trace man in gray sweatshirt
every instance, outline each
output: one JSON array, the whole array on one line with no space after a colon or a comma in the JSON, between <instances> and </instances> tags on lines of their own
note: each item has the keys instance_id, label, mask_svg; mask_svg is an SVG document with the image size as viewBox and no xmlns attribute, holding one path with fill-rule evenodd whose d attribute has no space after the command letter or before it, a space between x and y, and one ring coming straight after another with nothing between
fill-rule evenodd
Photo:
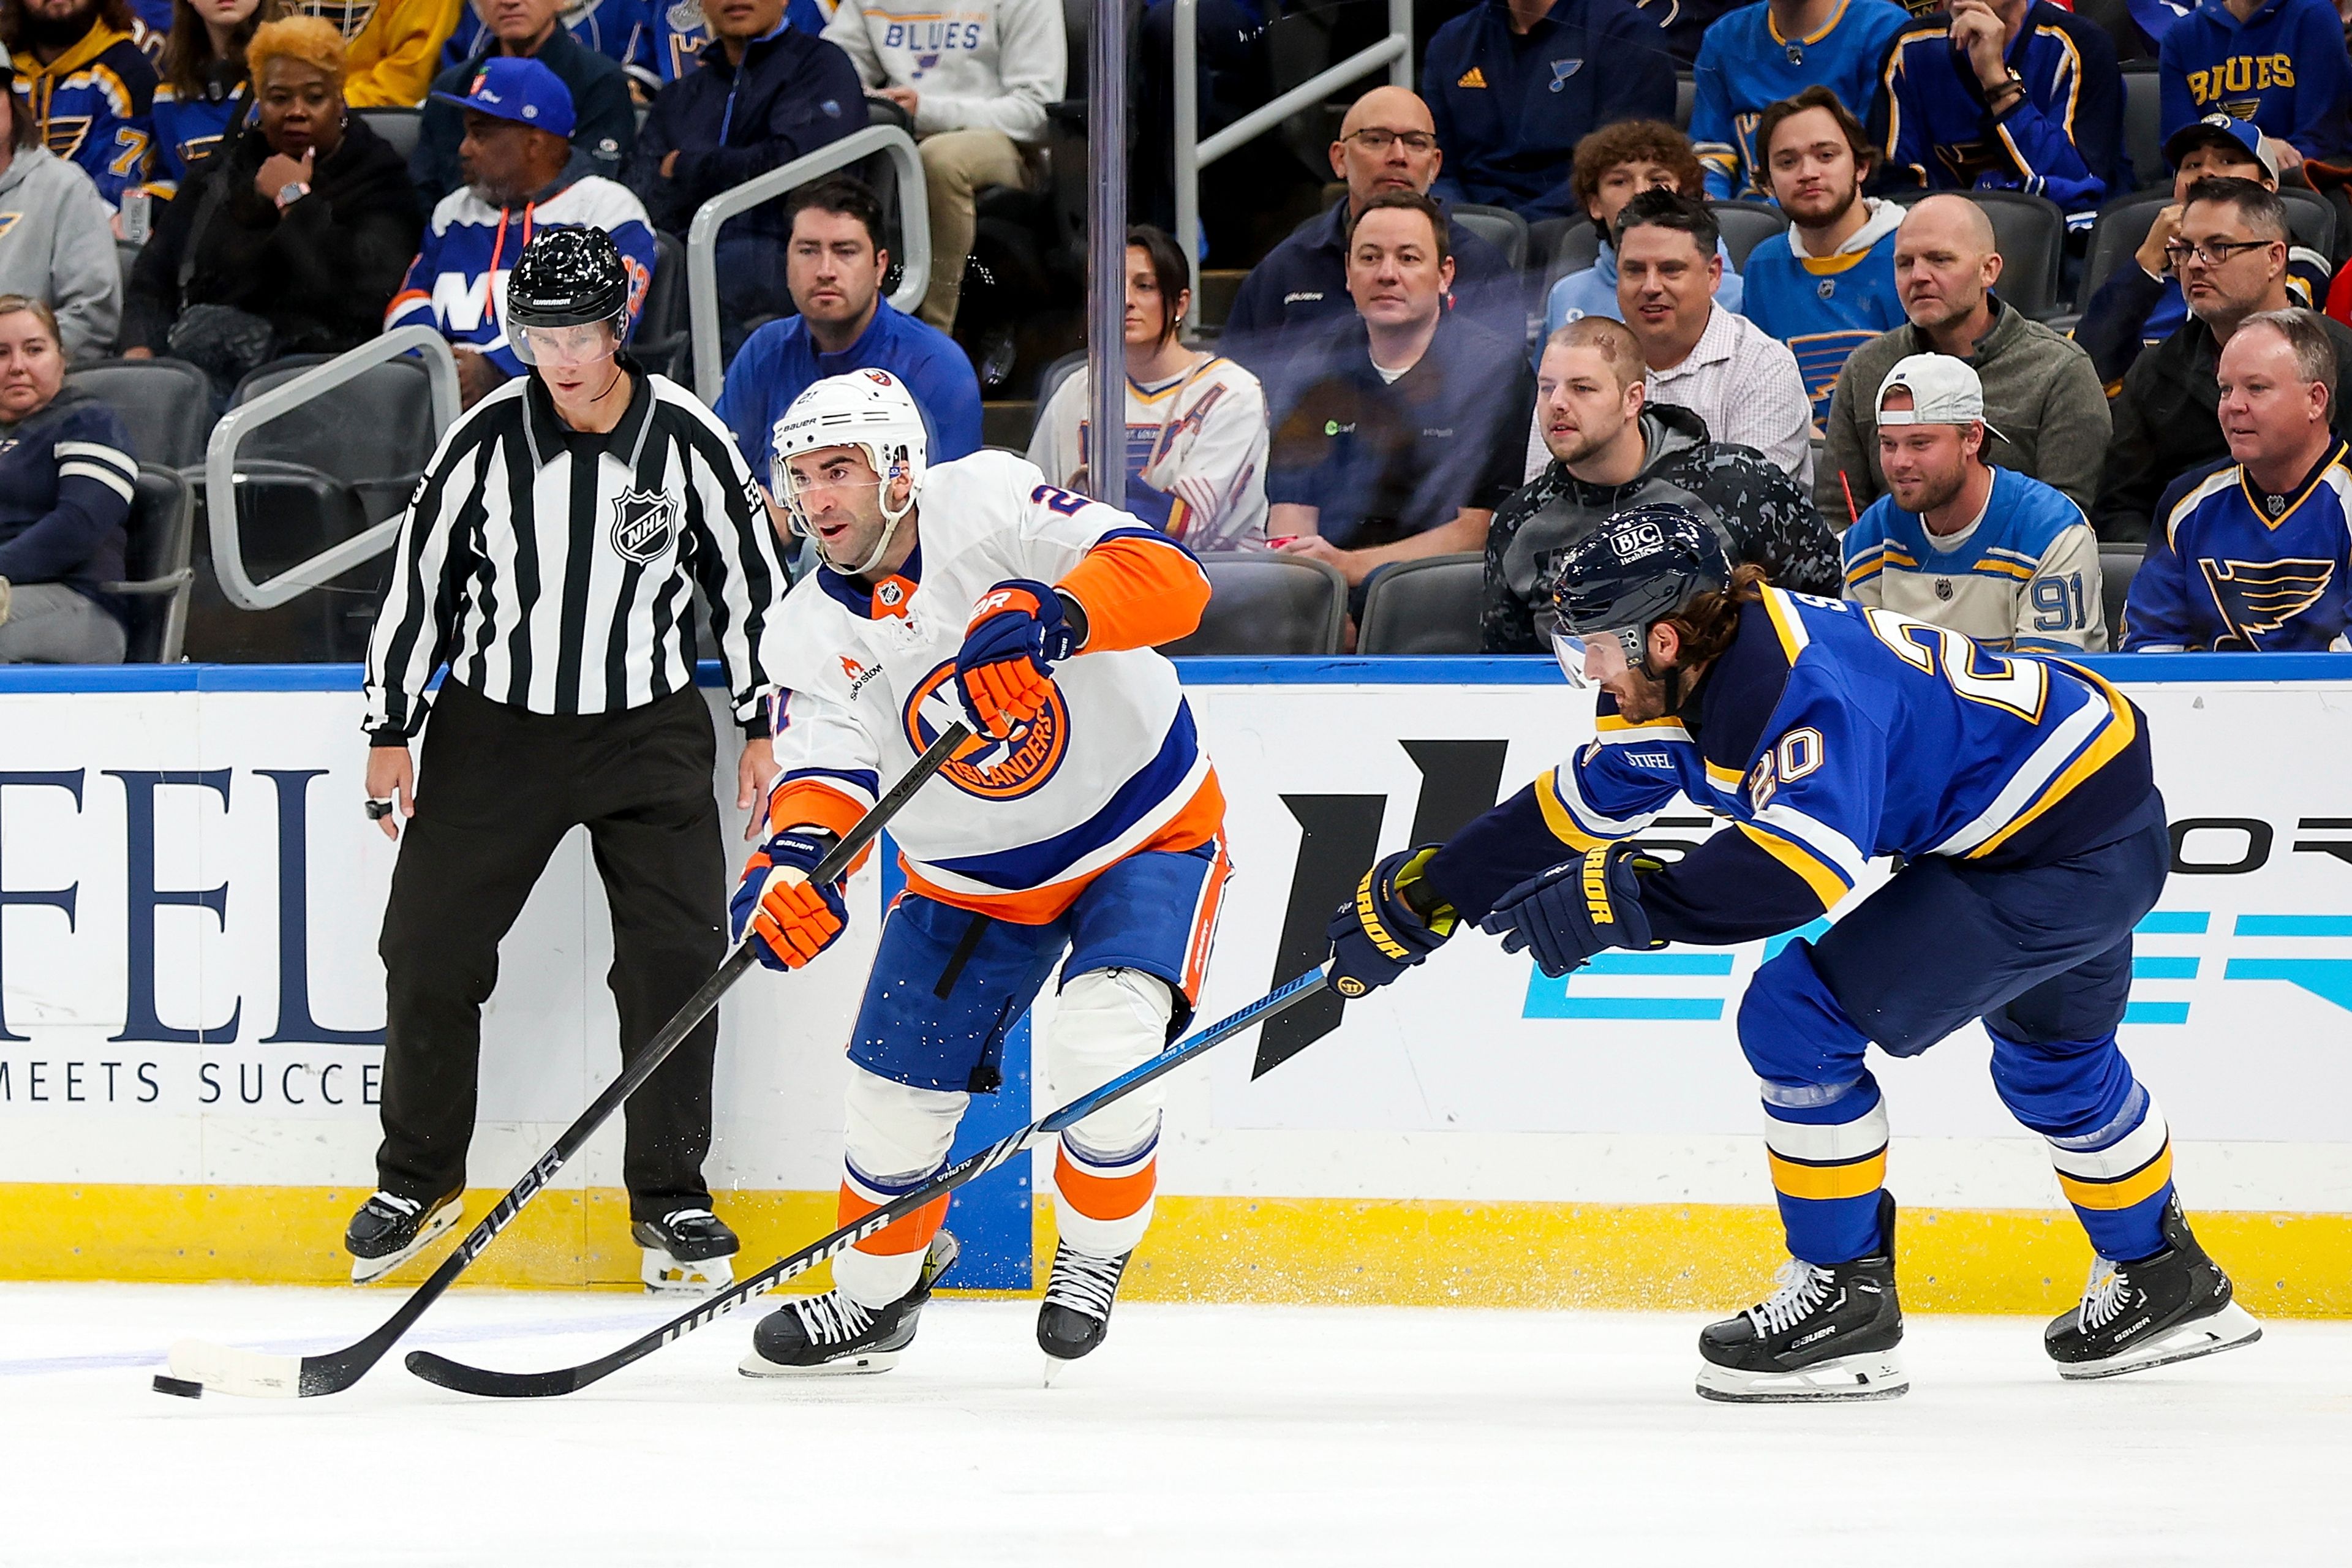
<instances>
[{"instance_id":1,"label":"man in gray sweatshirt","mask_svg":"<svg viewBox=\"0 0 2352 1568\"><path fill-rule=\"evenodd\" d=\"M15 92L15 70L5 50L0 50L0 295L21 295L48 302L58 318L63 350L69 362L105 357L113 349L121 313L122 284L108 206L84 171L39 146L37 127Z\"/></svg>"}]
</instances>

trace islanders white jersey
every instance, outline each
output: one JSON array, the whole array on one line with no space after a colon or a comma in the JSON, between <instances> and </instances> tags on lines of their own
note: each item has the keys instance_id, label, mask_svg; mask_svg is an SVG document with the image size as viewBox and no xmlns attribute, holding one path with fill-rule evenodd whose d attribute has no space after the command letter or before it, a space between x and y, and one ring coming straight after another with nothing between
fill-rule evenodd
<instances>
[{"instance_id":1,"label":"islanders white jersey","mask_svg":"<svg viewBox=\"0 0 2352 1568\"><path fill-rule=\"evenodd\" d=\"M1087 612L1087 647L1054 668L1054 689L1042 713L1002 742L976 737L892 822L913 889L944 902L1027 924L1060 915L1099 871L1138 850L1194 848L1220 832L1223 801L1171 664L1152 647L1192 631L1208 597L1207 578L1184 547L1128 514L1048 484L1035 466L1008 454L986 450L929 469L918 510L919 546L900 571L870 589L823 567L792 589L769 648L769 671L780 682L773 746L782 772L769 798L771 825L845 830L962 710L954 684L955 659L978 599L1007 579L1036 580L1066 591Z\"/></svg>"}]
</instances>

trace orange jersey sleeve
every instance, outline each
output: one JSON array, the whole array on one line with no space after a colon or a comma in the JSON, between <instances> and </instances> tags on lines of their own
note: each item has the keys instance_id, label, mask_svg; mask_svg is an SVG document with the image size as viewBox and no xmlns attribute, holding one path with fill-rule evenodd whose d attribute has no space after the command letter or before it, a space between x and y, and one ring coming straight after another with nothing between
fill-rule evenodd
<instances>
[{"instance_id":1,"label":"orange jersey sleeve","mask_svg":"<svg viewBox=\"0 0 2352 1568\"><path fill-rule=\"evenodd\" d=\"M1075 599L1087 615L1087 651L1110 651L1154 647L1182 637L1196 629L1210 595L1209 583L1195 559L1171 541L1126 534L1103 539L1055 586Z\"/></svg>"},{"instance_id":2,"label":"orange jersey sleeve","mask_svg":"<svg viewBox=\"0 0 2352 1568\"><path fill-rule=\"evenodd\" d=\"M802 826L819 827L844 838L864 816L865 807L847 795L815 780L803 778L784 782L772 793L768 805L769 832L773 834ZM848 872L854 874L871 852L870 844L853 862Z\"/></svg>"}]
</instances>

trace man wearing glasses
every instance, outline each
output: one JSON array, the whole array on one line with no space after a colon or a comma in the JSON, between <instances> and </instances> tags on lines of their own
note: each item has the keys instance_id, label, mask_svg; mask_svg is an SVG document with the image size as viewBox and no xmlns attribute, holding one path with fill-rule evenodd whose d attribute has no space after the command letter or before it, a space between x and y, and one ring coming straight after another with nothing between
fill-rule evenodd
<instances>
[{"instance_id":1,"label":"man wearing glasses","mask_svg":"<svg viewBox=\"0 0 2352 1568\"><path fill-rule=\"evenodd\" d=\"M1356 309L1346 282L1349 233L1371 197L1393 190L1426 195L1444 163L1429 108L1410 89L1382 85L1352 104L1328 153L1333 174L1348 184L1346 199L1297 229L1246 276L1227 316L1222 347L1263 377L1281 361L1285 333L1306 323L1351 316ZM1451 308L1470 311L1491 330L1515 342L1525 334L1516 278L1500 250L1449 217L1447 241L1455 267Z\"/></svg>"},{"instance_id":2,"label":"man wearing glasses","mask_svg":"<svg viewBox=\"0 0 2352 1568\"><path fill-rule=\"evenodd\" d=\"M2289 307L2288 264L2291 231L2282 197L2252 180L2224 177L2200 180L2187 192L2179 233L2165 247L2166 267L2180 282L2189 317L2167 340L2138 355L2113 404L2114 437L2093 521L2102 541L2134 542L2147 539L2151 517L2167 487L2184 473L2223 458L2228 450L2217 416L2220 397L2216 369L2223 345L2250 316ZM2321 321L2340 362L2352 363L2352 331L2330 318Z\"/></svg>"}]
</instances>

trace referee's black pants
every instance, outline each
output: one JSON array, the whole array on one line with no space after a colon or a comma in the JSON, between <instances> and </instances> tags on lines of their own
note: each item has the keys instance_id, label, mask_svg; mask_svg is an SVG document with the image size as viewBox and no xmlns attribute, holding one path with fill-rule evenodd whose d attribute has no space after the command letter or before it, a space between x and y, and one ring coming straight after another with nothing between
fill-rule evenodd
<instances>
[{"instance_id":1,"label":"referee's black pants","mask_svg":"<svg viewBox=\"0 0 2352 1568\"><path fill-rule=\"evenodd\" d=\"M546 716L499 703L446 679L423 738L418 796L397 858L379 947L387 979L387 1040L382 1089L379 1186L427 1203L462 1187L476 1112L481 1009L496 984L500 944L561 840L574 826L585 826L611 909L614 958L607 980L616 1002L623 1057L634 1056L714 971L725 954L726 868L713 782L716 741L705 700L691 689L636 710L593 716ZM625 1103L625 1178L635 1220L711 1204L700 1168L710 1143L712 1074L719 1024L714 1011Z\"/></svg>"}]
</instances>

